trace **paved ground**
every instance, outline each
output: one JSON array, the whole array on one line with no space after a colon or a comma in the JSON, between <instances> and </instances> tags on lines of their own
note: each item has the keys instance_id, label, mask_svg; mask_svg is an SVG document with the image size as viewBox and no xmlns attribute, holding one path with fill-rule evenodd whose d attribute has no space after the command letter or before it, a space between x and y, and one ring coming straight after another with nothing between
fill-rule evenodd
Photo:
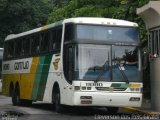
<instances>
[{"instance_id":1,"label":"paved ground","mask_svg":"<svg viewBox=\"0 0 160 120\"><path fill-rule=\"evenodd\" d=\"M38 120L36 119L41 120L89 120L112 119L134 119L138 119L150 117L157 119L159 118L156 116L149 116L145 114L138 112L129 110L122 108L121 107L118 113L119 114L111 114L107 113L106 109L102 108L67 108L65 113L61 114L55 112L51 104L43 103L32 103L34 104L30 107L26 107L12 106L11 102L11 98L0 95L0 120L6 120L5 117L5 113L6 115L7 111L10 111L10 116L15 119L11 119L14 120ZM21 113L18 117L14 117L12 116L13 112L16 112ZM11 112L12 111L12 114Z\"/></svg>"}]
</instances>

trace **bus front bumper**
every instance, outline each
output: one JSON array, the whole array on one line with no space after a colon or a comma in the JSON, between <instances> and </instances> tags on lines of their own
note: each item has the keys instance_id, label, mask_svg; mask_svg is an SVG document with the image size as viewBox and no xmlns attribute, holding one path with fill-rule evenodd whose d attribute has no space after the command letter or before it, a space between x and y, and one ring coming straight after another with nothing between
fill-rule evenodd
<instances>
[{"instance_id":1,"label":"bus front bumper","mask_svg":"<svg viewBox=\"0 0 160 120\"><path fill-rule=\"evenodd\" d=\"M104 106L121 107L127 107L125 106L132 107L140 107L142 103L142 93L118 93L112 92L114 93L98 92L74 92L74 94L72 100L73 106L101 106L106 107Z\"/></svg>"}]
</instances>

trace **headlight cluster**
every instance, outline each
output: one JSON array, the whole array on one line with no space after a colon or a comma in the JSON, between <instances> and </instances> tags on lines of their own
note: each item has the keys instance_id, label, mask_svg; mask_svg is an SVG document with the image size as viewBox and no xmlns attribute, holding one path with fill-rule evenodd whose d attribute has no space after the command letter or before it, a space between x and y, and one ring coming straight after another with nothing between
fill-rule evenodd
<instances>
[{"instance_id":1,"label":"headlight cluster","mask_svg":"<svg viewBox=\"0 0 160 120\"><path fill-rule=\"evenodd\" d=\"M82 90L91 90L91 87L81 86L83 87L79 86L75 86L74 89L75 91Z\"/></svg>"},{"instance_id":2,"label":"headlight cluster","mask_svg":"<svg viewBox=\"0 0 160 120\"><path fill-rule=\"evenodd\" d=\"M141 88L130 88L130 91L135 92L141 92Z\"/></svg>"}]
</instances>

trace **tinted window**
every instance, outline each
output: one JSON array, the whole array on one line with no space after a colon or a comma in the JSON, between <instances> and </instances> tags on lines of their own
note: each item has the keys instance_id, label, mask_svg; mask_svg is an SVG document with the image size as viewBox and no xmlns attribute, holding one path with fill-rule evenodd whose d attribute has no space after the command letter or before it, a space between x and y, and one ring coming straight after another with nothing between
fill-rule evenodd
<instances>
[{"instance_id":1,"label":"tinted window","mask_svg":"<svg viewBox=\"0 0 160 120\"><path fill-rule=\"evenodd\" d=\"M138 31L136 27L120 27L104 26L100 26L96 25L98 26L90 25L77 25L76 30L77 39L84 40L92 40L90 41L96 40L101 41L118 42L139 42L138 33Z\"/></svg>"},{"instance_id":2,"label":"tinted window","mask_svg":"<svg viewBox=\"0 0 160 120\"><path fill-rule=\"evenodd\" d=\"M57 31L56 44L56 49L60 50L61 46L60 48L61 45L61 41L62 33L62 28L59 28Z\"/></svg>"},{"instance_id":3,"label":"tinted window","mask_svg":"<svg viewBox=\"0 0 160 120\"><path fill-rule=\"evenodd\" d=\"M25 55L29 55L30 53L30 39L28 38L24 38L22 44L23 48L22 46L22 54Z\"/></svg>"},{"instance_id":4,"label":"tinted window","mask_svg":"<svg viewBox=\"0 0 160 120\"><path fill-rule=\"evenodd\" d=\"M73 32L74 32L73 24L66 24L65 27L65 31L64 35L65 41L69 41L73 39L73 34L74 36Z\"/></svg>"},{"instance_id":5,"label":"tinted window","mask_svg":"<svg viewBox=\"0 0 160 120\"><path fill-rule=\"evenodd\" d=\"M14 57L14 41L8 41L10 42L6 42L8 43L7 48L7 58L9 59Z\"/></svg>"},{"instance_id":6,"label":"tinted window","mask_svg":"<svg viewBox=\"0 0 160 120\"><path fill-rule=\"evenodd\" d=\"M34 54L38 54L40 51L40 39L38 35L36 35L31 37L30 36L31 44L31 53Z\"/></svg>"},{"instance_id":7,"label":"tinted window","mask_svg":"<svg viewBox=\"0 0 160 120\"><path fill-rule=\"evenodd\" d=\"M41 33L40 37L41 43L41 52L47 52L49 49L49 42L50 36L50 32L43 32L45 33Z\"/></svg>"},{"instance_id":8,"label":"tinted window","mask_svg":"<svg viewBox=\"0 0 160 120\"><path fill-rule=\"evenodd\" d=\"M51 50L60 50L61 46L62 30L62 27L58 27L58 28L53 29L51 33L52 34L51 45Z\"/></svg>"},{"instance_id":9,"label":"tinted window","mask_svg":"<svg viewBox=\"0 0 160 120\"><path fill-rule=\"evenodd\" d=\"M15 57L21 56L23 52L22 51L22 41L23 40L19 39L15 41Z\"/></svg>"}]
</instances>

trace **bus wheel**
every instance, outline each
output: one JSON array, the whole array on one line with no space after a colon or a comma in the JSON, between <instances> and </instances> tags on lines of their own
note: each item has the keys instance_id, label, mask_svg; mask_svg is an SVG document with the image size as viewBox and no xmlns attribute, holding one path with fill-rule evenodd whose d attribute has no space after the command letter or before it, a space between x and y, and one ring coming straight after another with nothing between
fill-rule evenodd
<instances>
[{"instance_id":1,"label":"bus wheel","mask_svg":"<svg viewBox=\"0 0 160 120\"><path fill-rule=\"evenodd\" d=\"M12 98L12 103L15 107L17 104L16 96L13 90L11 94Z\"/></svg>"},{"instance_id":2,"label":"bus wheel","mask_svg":"<svg viewBox=\"0 0 160 120\"><path fill-rule=\"evenodd\" d=\"M109 113L114 114L118 113L119 108L117 107L107 107L108 114Z\"/></svg>"},{"instance_id":3,"label":"bus wheel","mask_svg":"<svg viewBox=\"0 0 160 120\"><path fill-rule=\"evenodd\" d=\"M55 94L55 108L56 112L61 113L63 112L63 108L61 104L60 103L60 93L58 89L57 92Z\"/></svg>"},{"instance_id":4,"label":"bus wheel","mask_svg":"<svg viewBox=\"0 0 160 120\"><path fill-rule=\"evenodd\" d=\"M19 91L19 87L16 87L12 94L12 103L14 106L19 105L20 105L20 98Z\"/></svg>"}]
</instances>

